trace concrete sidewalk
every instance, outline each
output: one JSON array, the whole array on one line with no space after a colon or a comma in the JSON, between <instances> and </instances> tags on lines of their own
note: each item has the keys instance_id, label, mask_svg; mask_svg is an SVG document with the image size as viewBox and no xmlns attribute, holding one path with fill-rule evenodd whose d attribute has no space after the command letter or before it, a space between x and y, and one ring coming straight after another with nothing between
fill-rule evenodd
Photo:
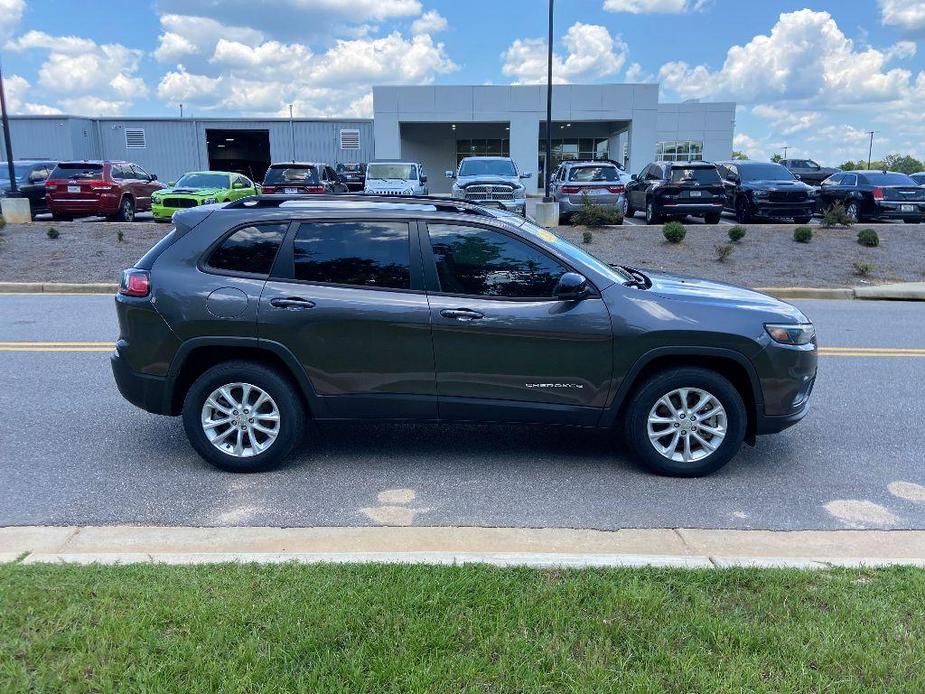
<instances>
[{"instance_id":1,"label":"concrete sidewalk","mask_svg":"<svg viewBox=\"0 0 925 694\"><path fill-rule=\"evenodd\" d=\"M0 561L98 563L159 562L177 564L227 562L367 562L449 564L477 562L502 566L565 567L600 566L667 566L693 568L712 568L738 566L821 568L832 566L874 566L896 564L925 566L925 531L792 531L673 529L599 531L595 530L450 527L348 527L316 528L97 526L67 527L28 526L0 528Z\"/></svg>"}]
</instances>

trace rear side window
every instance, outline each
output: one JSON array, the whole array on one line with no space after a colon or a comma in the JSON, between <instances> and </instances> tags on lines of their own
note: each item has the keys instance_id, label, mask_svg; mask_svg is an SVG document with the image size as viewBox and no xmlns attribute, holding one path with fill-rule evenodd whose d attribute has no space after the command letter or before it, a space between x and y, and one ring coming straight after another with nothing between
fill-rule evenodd
<instances>
[{"instance_id":1,"label":"rear side window","mask_svg":"<svg viewBox=\"0 0 925 694\"><path fill-rule=\"evenodd\" d=\"M99 179L102 175L102 165L96 164L74 163L75 164L65 163L57 165L51 175L51 179Z\"/></svg>"},{"instance_id":2,"label":"rear side window","mask_svg":"<svg viewBox=\"0 0 925 694\"><path fill-rule=\"evenodd\" d=\"M300 225L293 244L294 280L345 285L400 289L411 288L409 229L407 223L368 221L347 221L326 223L304 223Z\"/></svg>"},{"instance_id":3,"label":"rear side window","mask_svg":"<svg viewBox=\"0 0 925 694\"><path fill-rule=\"evenodd\" d=\"M268 276L276 255L287 229L288 224L260 224L239 229L226 238L213 252L207 264L211 269Z\"/></svg>"},{"instance_id":4,"label":"rear side window","mask_svg":"<svg viewBox=\"0 0 925 694\"><path fill-rule=\"evenodd\" d=\"M682 168L674 166L671 170L671 182L675 183L690 182L695 182L703 184L716 183L722 182L720 176L715 167L692 167Z\"/></svg>"},{"instance_id":5,"label":"rear side window","mask_svg":"<svg viewBox=\"0 0 925 694\"><path fill-rule=\"evenodd\" d=\"M267 170L264 181L265 184L283 184L287 183L298 184L317 184L319 181L319 176L316 167L305 167L293 166L291 167L271 167Z\"/></svg>"},{"instance_id":6,"label":"rear side window","mask_svg":"<svg viewBox=\"0 0 925 694\"><path fill-rule=\"evenodd\" d=\"M518 298L552 298L554 289L567 268L529 244L492 230L449 224L430 224L428 229L442 293Z\"/></svg>"}]
</instances>

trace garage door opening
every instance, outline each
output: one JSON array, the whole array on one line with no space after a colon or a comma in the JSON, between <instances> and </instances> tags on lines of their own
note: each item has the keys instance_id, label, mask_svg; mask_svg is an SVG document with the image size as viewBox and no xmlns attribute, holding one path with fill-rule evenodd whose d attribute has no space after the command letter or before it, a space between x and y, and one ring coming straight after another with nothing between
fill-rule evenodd
<instances>
[{"instance_id":1,"label":"garage door opening","mask_svg":"<svg viewBox=\"0 0 925 694\"><path fill-rule=\"evenodd\" d=\"M263 180L264 175L271 162L270 153L269 130L207 129L206 134L210 170L230 171L240 173L259 183Z\"/></svg>"}]
</instances>

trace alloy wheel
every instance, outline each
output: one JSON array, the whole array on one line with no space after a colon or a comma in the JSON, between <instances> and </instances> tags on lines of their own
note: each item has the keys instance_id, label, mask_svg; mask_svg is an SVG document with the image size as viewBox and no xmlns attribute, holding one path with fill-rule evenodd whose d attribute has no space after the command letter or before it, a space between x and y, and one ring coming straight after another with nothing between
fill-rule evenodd
<instances>
[{"instance_id":1,"label":"alloy wheel","mask_svg":"<svg viewBox=\"0 0 925 694\"><path fill-rule=\"evenodd\" d=\"M707 391L697 388L679 388L663 395L650 410L647 421L647 433L650 443L660 455L672 461L685 463L698 462L710 456L720 447L727 434L727 417L726 410L717 398Z\"/></svg>"},{"instance_id":2,"label":"alloy wheel","mask_svg":"<svg viewBox=\"0 0 925 694\"><path fill-rule=\"evenodd\" d=\"M859 212L858 207L856 203L852 202L848 206L846 210L846 214L852 222L859 222Z\"/></svg>"},{"instance_id":3,"label":"alloy wheel","mask_svg":"<svg viewBox=\"0 0 925 694\"><path fill-rule=\"evenodd\" d=\"M130 222L134 220L134 207L130 199L125 199L122 204L122 216L125 222Z\"/></svg>"},{"instance_id":4,"label":"alloy wheel","mask_svg":"<svg viewBox=\"0 0 925 694\"><path fill-rule=\"evenodd\" d=\"M224 454L240 458L258 455L266 451L276 440L280 432L280 413L275 401L263 390L253 385L239 382L226 384L214 390L205 401L201 414L201 424L204 433L212 445Z\"/></svg>"}]
</instances>

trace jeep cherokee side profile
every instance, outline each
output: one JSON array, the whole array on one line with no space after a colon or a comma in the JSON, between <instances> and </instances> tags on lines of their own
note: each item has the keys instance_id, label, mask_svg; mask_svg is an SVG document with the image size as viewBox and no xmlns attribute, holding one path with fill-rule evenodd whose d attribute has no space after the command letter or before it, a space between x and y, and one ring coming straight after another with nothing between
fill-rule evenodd
<instances>
[{"instance_id":1,"label":"jeep cherokee side profile","mask_svg":"<svg viewBox=\"0 0 925 694\"><path fill-rule=\"evenodd\" d=\"M463 421L562 424L622 431L640 460L655 472L681 476L706 475L727 463L745 442L792 426L805 415L816 374L815 328L797 308L763 294L719 283L608 265L521 217L458 200L337 195L296 198L272 195L181 211L174 216L175 228L124 274L116 301L120 332L111 367L124 398L150 412L181 417L191 444L202 457L225 471L254 472L274 467L303 441L306 420Z\"/></svg>"}]
</instances>

